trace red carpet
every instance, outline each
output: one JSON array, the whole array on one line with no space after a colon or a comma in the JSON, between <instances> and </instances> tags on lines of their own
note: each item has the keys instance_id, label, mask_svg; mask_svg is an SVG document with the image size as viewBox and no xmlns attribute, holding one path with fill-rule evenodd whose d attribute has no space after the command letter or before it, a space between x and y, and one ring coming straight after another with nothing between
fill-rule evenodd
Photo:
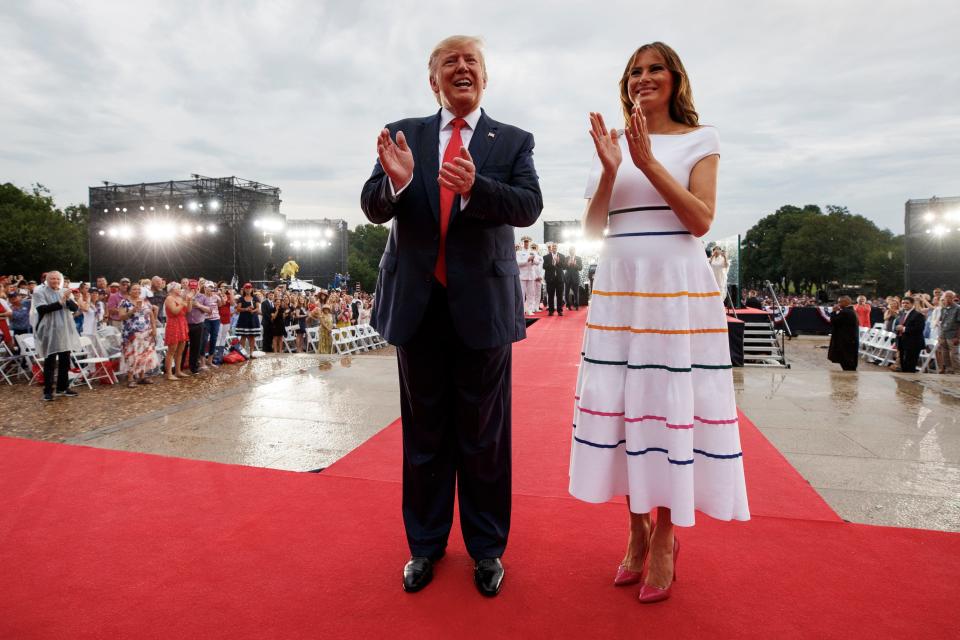
<instances>
[{"instance_id":1,"label":"red carpet","mask_svg":"<svg viewBox=\"0 0 960 640\"><path fill-rule=\"evenodd\" d=\"M845 524L836 516L751 424L742 426L753 521L723 524L701 515L697 527L683 530L676 595L667 603L643 608L635 602L636 589L609 586L624 545L626 516L623 504L587 505L565 496L571 386L583 317L541 319L515 351L515 502L504 592L494 600L482 599L472 585L470 563L457 533L431 587L416 596L401 593L399 570L407 555L399 511L397 427L393 425L322 474L301 474L0 438L0 638L582 638L586 637L819 638L955 637L959 621L956 594L960 579L960 534Z\"/></svg>"}]
</instances>

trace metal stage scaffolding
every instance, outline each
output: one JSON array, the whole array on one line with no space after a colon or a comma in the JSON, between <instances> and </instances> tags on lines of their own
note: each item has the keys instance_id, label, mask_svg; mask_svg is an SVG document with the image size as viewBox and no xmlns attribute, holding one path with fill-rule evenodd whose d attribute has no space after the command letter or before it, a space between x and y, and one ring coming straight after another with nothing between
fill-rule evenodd
<instances>
[{"instance_id":1,"label":"metal stage scaffolding","mask_svg":"<svg viewBox=\"0 0 960 640\"><path fill-rule=\"evenodd\" d=\"M288 221L280 212L280 188L235 177L212 178L193 174L192 179L123 185L107 182L102 186L88 188L91 221L89 235L90 279L102 275L113 281L122 277L138 278L159 275L168 280L201 276L209 279L241 282L261 278L268 263L276 263L279 268L290 254L303 263L300 277L325 277L346 269L347 227L343 220L291 221L290 225L309 227L312 235L306 238L284 232Z\"/></svg>"}]
</instances>

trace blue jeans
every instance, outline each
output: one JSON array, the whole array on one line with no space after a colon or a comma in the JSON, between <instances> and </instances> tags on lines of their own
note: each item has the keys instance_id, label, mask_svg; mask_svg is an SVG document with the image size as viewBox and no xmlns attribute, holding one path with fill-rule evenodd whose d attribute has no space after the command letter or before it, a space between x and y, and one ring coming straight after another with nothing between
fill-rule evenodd
<instances>
[{"instance_id":1,"label":"blue jeans","mask_svg":"<svg viewBox=\"0 0 960 640\"><path fill-rule=\"evenodd\" d=\"M204 330L202 346L203 347L201 353L206 356L213 356L216 348L216 344L220 329L221 323L219 319L206 319L204 322Z\"/></svg>"}]
</instances>

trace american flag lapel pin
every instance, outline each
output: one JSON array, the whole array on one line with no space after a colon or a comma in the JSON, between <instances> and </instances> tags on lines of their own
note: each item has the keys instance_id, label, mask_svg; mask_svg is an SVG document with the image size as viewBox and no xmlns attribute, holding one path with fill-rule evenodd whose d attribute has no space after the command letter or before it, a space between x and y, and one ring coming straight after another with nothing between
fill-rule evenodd
<instances>
[{"instance_id":1,"label":"american flag lapel pin","mask_svg":"<svg viewBox=\"0 0 960 640\"><path fill-rule=\"evenodd\" d=\"M491 131L492 132L488 132L488 137L492 139L495 138L495 133Z\"/></svg>"}]
</instances>

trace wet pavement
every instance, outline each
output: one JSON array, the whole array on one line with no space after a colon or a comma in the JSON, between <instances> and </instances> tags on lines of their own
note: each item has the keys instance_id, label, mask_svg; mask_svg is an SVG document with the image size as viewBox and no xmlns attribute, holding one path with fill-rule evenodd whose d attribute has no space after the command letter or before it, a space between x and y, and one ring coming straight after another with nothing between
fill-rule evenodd
<instances>
[{"instance_id":1,"label":"wet pavement","mask_svg":"<svg viewBox=\"0 0 960 640\"><path fill-rule=\"evenodd\" d=\"M739 406L842 518L859 523L960 531L960 375L904 374L861 363L857 372L842 372L839 366L826 361L827 338L801 337L786 344L790 370L746 368L734 371Z\"/></svg>"},{"instance_id":2,"label":"wet pavement","mask_svg":"<svg viewBox=\"0 0 960 640\"><path fill-rule=\"evenodd\" d=\"M38 387L0 385L0 434L91 446L298 471L311 471L326 467L400 416L395 352L390 348L343 360L317 355L273 355L240 365L231 365L178 382L157 381L154 385L129 389L122 385L80 390L81 397L42 404ZM826 338L802 337L786 345L792 369L735 369L738 405L841 516L854 522L960 531L960 376L901 374L863 364L858 372L844 372L826 360Z\"/></svg>"}]
</instances>

